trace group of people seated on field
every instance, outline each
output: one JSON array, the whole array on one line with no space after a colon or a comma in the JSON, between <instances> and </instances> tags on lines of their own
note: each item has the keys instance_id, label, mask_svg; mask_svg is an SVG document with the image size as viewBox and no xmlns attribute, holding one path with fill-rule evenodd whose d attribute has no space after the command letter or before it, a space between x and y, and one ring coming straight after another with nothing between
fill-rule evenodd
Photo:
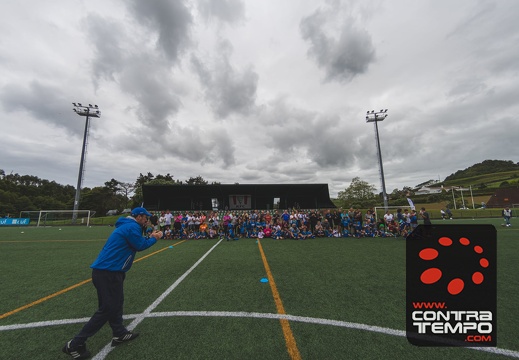
<instances>
[{"instance_id":1,"label":"group of people seated on field","mask_svg":"<svg viewBox=\"0 0 519 360\"><path fill-rule=\"evenodd\" d=\"M265 211L254 210L246 211L228 211L221 213L214 211L208 213L200 212L180 212L173 214L168 210L154 215L158 220L155 225L150 223L148 229L149 233L155 228L162 230L164 239L218 239L237 240L241 238L249 238L297 239L301 240L319 237L391 237L406 236L418 224L416 212L400 209L394 214L388 210L384 216L376 219L373 210L367 210L364 215L359 209L350 208L349 210L305 210L295 209L291 211L287 210Z\"/></svg>"}]
</instances>

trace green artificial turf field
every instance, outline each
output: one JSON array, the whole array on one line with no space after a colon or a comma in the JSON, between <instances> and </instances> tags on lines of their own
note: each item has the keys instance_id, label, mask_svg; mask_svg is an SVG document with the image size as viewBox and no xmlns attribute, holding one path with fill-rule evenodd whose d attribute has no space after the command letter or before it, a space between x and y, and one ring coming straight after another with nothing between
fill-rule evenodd
<instances>
[{"instance_id":1,"label":"green artificial turf field","mask_svg":"<svg viewBox=\"0 0 519 360\"><path fill-rule=\"evenodd\" d=\"M194 240L184 241L159 241L155 246L139 254L125 281L125 322L142 334L134 342L110 349L111 332L108 325L88 341L88 349L99 359L402 359L494 359L519 357L519 343L515 321L519 316L515 301L519 298L519 227L503 228L500 219L476 219L464 223L492 223L498 230L498 349L418 347L409 344L405 337L405 240L401 238L323 238L301 241L264 239L258 242L254 239L241 239L237 241ZM0 359L67 359L60 349L96 310L96 292L90 280L90 266L114 227L95 227L0 228Z\"/></svg>"}]
</instances>

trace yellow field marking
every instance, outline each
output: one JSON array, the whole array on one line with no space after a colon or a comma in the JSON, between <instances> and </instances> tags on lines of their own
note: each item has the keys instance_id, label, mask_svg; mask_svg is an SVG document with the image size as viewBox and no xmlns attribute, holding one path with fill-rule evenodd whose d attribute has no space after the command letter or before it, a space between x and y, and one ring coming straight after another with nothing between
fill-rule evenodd
<instances>
[{"instance_id":1,"label":"yellow field marking","mask_svg":"<svg viewBox=\"0 0 519 360\"><path fill-rule=\"evenodd\" d=\"M269 282L274 299L276 305L277 313L280 314L286 315L282 301L269 266L264 252L259 239L258 240L258 245ZM300 360L301 356L299 351L288 320L284 319L280 319L280 321L284 336L288 353L292 360Z\"/></svg>"},{"instance_id":2,"label":"yellow field marking","mask_svg":"<svg viewBox=\"0 0 519 360\"><path fill-rule=\"evenodd\" d=\"M83 285L89 282L91 282L91 279L88 279L64 289L40 299L11 311L0 315L0 319L2 319L14 314L31 307L41 303L57 296L67 292L73 289Z\"/></svg>"},{"instance_id":3,"label":"yellow field marking","mask_svg":"<svg viewBox=\"0 0 519 360\"><path fill-rule=\"evenodd\" d=\"M134 263L138 262L151 256L161 252L170 248L168 247L170 246L163 248L147 255L135 260L134 259ZM181 244L187 240L183 240L181 241L176 243L171 246L174 246Z\"/></svg>"},{"instance_id":4,"label":"yellow field marking","mask_svg":"<svg viewBox=\"0 0 519 360\"><path fill-rule=\"evenodd\" d=\"M24 310L44 302L74 289L78 287L88 283L92 281L91 279L87 279L69 287L47 296L8 312L0 315L0 319L7 318L7 317ZM142 257L138 259L134 260L134 263L138 262L151 256L161 252L169 248L169 247L164 248ZM174 246L179 245L187 240L183 240L172 245Z\"/></svg>"}]
</instances>

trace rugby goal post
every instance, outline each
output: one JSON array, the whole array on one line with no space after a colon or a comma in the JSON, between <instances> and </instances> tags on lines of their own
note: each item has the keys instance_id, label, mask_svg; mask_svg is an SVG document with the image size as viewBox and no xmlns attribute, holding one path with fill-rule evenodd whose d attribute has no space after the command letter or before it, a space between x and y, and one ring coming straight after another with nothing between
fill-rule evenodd
<instances>
[{"instance_id":1,"label":"rugby goal post","mask_svg":"<svg viewBox=\"0 0 519 360\"><path fill-rule=\"evenodd\" d=\"M37 227L42 226L54 226L77 225L82 225L89 226L91 217L95 214L95 211L87 210L41 210L37 211L20 211L20 217L26 217L30 218L31 222L37 221Z\"/></svg>"}]
</instances>

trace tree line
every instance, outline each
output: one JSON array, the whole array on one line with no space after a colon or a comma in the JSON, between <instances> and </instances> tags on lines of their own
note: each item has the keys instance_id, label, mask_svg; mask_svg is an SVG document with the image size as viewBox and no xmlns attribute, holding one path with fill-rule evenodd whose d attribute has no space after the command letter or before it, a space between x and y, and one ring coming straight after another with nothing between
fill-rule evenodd
<instances>
[{"instance_id":1,"label":"tree line","mask_svg":"<svg viewBox=\"0 0 519 360\"><path fill-rule=\"evenodd\" d=\"M12 217L18 217L21 211L56 210L72 210L75 198L75 187L68 185L63 185L31 175L7 174L0 168L0 218L9 214ZM209 182L201 176L191 177L184 181L176 179L169 173L165 175L160 174L155 175L149 172L145 174L140 173L135 182L131 183L119 181L113 178L101 186L90 188L82 188L79 206L79 210L94 210L98 216L104 216L108 210L116 209L120 211L124 209L138 206L143 202L142 185L146 184L165 185L218 185L220 182ZM374 185L355 177L344 191L339 192L337 199L333 199L336 206L346 208L369 208L383 205L382 194L377 192ZM414 190L408 186L401 189L395 189L389 196L391 205L407 205L407 198L414 195ZM428 200L435 201L437 196Z\"/></svg>"},{"instance_id":2,"label":"tree line","mask_svg":"<svg viewBox=\"0 0 519 360\"><path fill-rule=\"evenodd\" d=\"M9 214L12 217L18 217L21 211L56 210L72 210L75 198L75 187L68 185L63 185L31 175L7 174L0 168L0 218ZM184 181L176 179L169 173L165 175L160 174L155 175L149 172L145 174L140 173L135 182L131 183L119 181L113 178L100 186L91 188L87 187L81 189L81 195L79 205L79 210L94 210L98 216L104 216L108 210L116 209L120 211L124 209L138 206L143 202L142 185L146 184L155 185L218 185L220 182L209 182L201 176L191 177ZM340 192L334 202L340 207L352 207L365 208L380 205L382 198L381 194L377 194L375 186L355 177L348 188ZM393 191L393 197L404 197L409 194L410 188Z\"/></svg>"},{"instance_id":3,"label":"tree line","mask_svg":"<svg viewBox=\"0 0 519 360\"><path fill-rule=\"evenodd\" d=\"M8 214L18 217L21 211L52 210L72 210L75 197L75 187L68 185L63 185L31 175L7 174L0 168L0 218ZM157 175L148 172L139 174L138 178L132 183L122 182L113 178L101 186L90 188L86 187L81 189L81 196L79 206L79 210L94 210L98 216L103 216L109 210L115 209L120 210L138 206L143 202L142 185L146 184L167 185L218 185L220 182L209 182L201 176L191 177L184 181L176 179L171 174ZM336 206L346 208L368 208L383 205L382 193L377 193L375 185L362 180L358 177L354 177L346 190L338 192L338 198L333 200ZM519 165L511 161L493 160L486 160L478 164L450 175L446 180L476 174L502 172L517 169ZM388 194L390 206L408 205L407 198L415 195L413 188L405 186L401 189L395 189ZM426 203L442 201L450 201L451 195L444 192L440 194L434 194L423 197L419 200Z\"/></svg>"},{"instance_id":4,"label":"tree line","mask_svg":"<svg viewBox=\"0 0 519 360\"><path fill-rule=\"evenodd\" d=\"M4 170L0 169L0 217L9 216L18 217L21 211L56 210L72 210L75 198L76 188L70 185L63 185L31 175L21 175L17 173L6 174ZM192 177L184 181L176 180L169 174L155 176L149 172L143 176L142 172L134 183L123 182L112 178L101 186L91 188L87 187L82 188L79 206L79 210L94 210L98 216L103 216L109 210L116 209L120 211L126 208L132 208L142 203L142 184L184 185L206 185L210 183L200 176Z\"/></svg>"}]
</instances>

